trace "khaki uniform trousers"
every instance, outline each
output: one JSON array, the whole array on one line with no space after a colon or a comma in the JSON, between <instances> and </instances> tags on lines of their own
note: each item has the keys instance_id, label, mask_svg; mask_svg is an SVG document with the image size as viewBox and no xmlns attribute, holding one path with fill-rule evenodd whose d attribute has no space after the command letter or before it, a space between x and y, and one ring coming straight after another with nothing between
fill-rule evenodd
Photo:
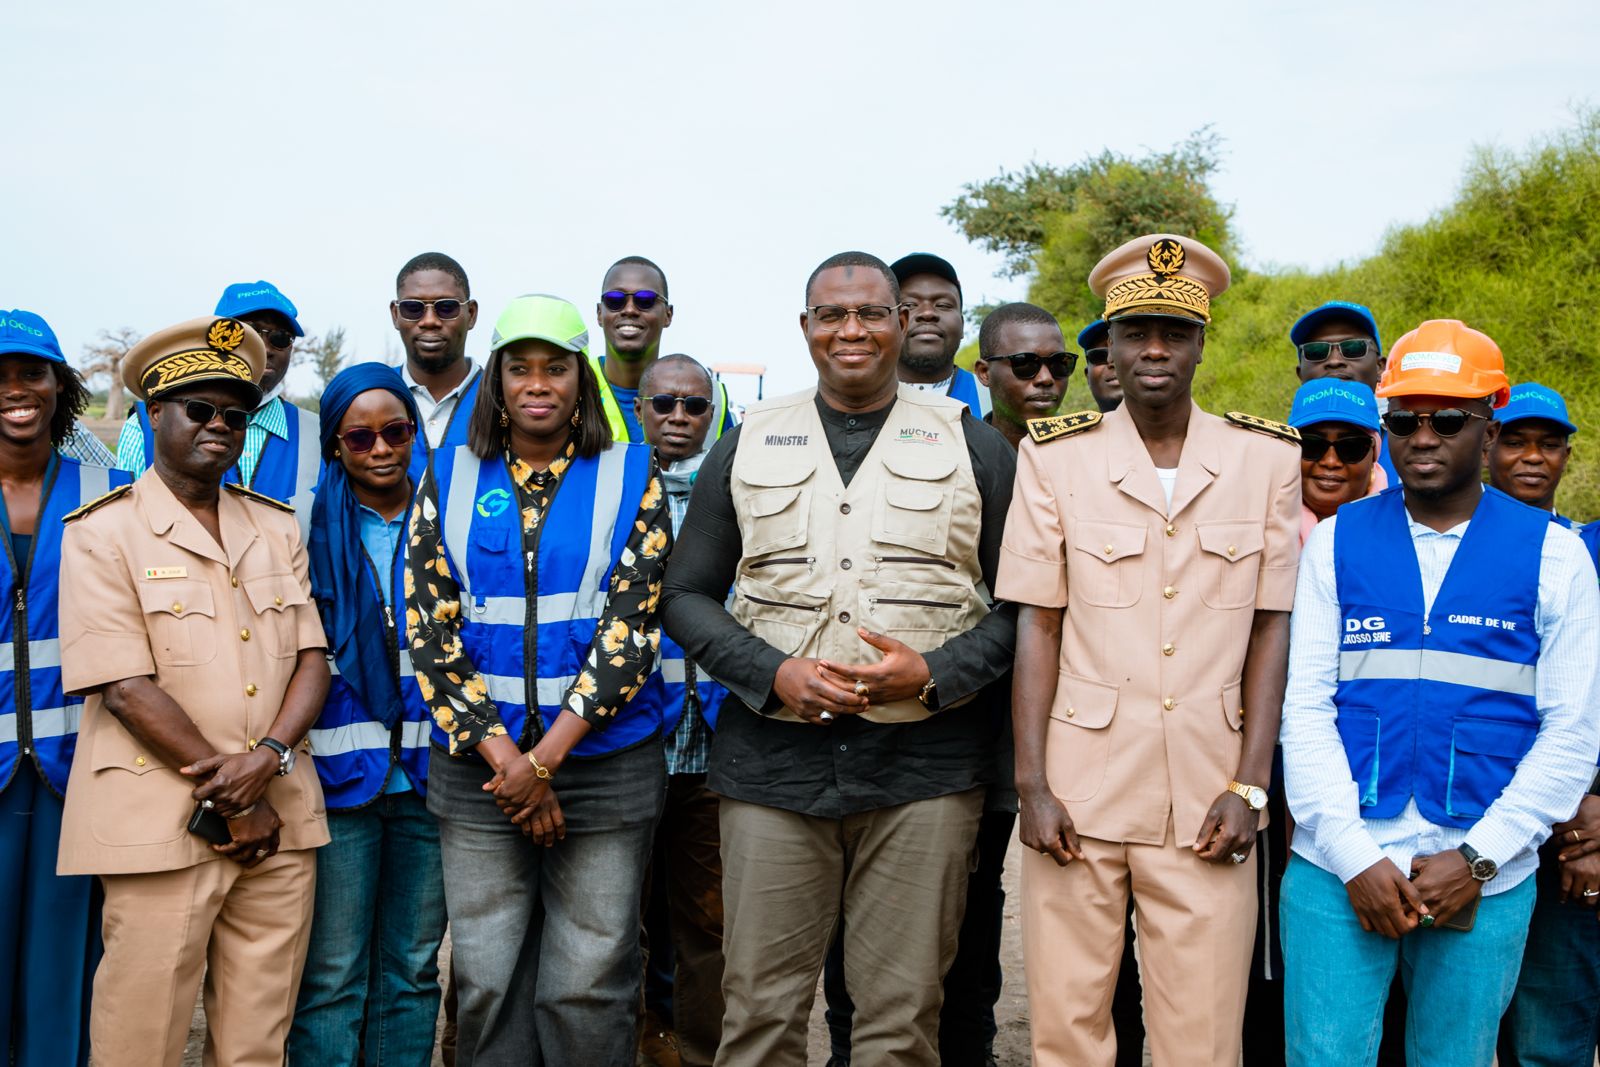
<instances>
[{"instance_id":1,"label":"khaki uniform trousers","mask_svg":"<svg viewBox=\"0 0 1600 1067\"><path fill-rule=\"evenodd\" d=\"M1145 1019L1153 1063L1159 1067L1235 1067L1239 1063L1243 1013L1257 918L1256 857L1253 849L1245 863L1209 863L1198 859L1189 847L1177 847L1170 824L1163 845L1125 844L1080 837L1085 859L1061 868L1048 855L1021 849L1022 926L1035 1067L1113 1067L1118 1058L1110 1008L1124 948L1128 894L1133 893Z\"/></svg>"},{"instance_id":2,"label":"khaki uniform trousers","mask_svg":"<svg viewBox=\"0 0 1600 1067\"><path fill-rule=\"evenodd\" d=\"M203 1059L206 1067L281 1067L308 945L315 885L315 852L308 849L277 853L249 871L226 857L173 871L101 876L105 892L103 923L105 954L95 976L90 1037L95 1067L176 1067L181 1061L203 972L207 1036Z\"/></svg>"}]
</instances>

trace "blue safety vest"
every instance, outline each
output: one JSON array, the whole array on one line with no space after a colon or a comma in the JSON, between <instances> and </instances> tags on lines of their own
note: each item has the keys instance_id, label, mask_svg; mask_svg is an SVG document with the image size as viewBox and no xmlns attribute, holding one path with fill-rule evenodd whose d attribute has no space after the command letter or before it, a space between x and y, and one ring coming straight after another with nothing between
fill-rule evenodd
<instances>
[{"instance_id":1,"label":"blue safety vest","mask_svg":"<svg viewBox=\"0 0 1600 1067\"><path fill-rule=\"evenodd\" d=\"M459 396L452 410L438 448L443 449L463 446L467 443L470 420L484 376L482 369L474 365L470 372L471 380ZM421 427L419 427L413 445L409 470L413 486L419 485L433 449Z\"/></svg>"},{"instance_id":2,"label":"blue safety vest","mask_svg":"<svg viewBox=\"0 0 1600 1067\"><path fill-rule=\"evenodd\" d=\"M313 495L320 476L322 463L319 416L283 400L286 411L287 439L268 433L247 487L258 493L293 506L303 539L308 541ZM153 464L154 438L145 403L141 401L135 404L135 412L143 436L145 469ZM241 473L237 464L226 472L223 481L229 484L243 484Z\"/></svg>"},{"instance_id":3,"label":"blue safety vest","mask_svg":"<svg viewBox=\"0 0 1600 1067\"><path fill-rule=\"evenodd\" d=\"M980 420L985 418L992 412L992 403L989 390L982 385L972 373L964 369L956 367L948 395L964 403L972 414Z\"/></svg>"},{"instance_id":4,"label":"blue safety vest","mask_svg":"<svg viewBox=\"0 0 1600 1067\"><path fill-rule=\"evenodd\" d=\"M633 528L649 478L651 450L647 446L615 444L595 458L576 458L562 477L538 533L537 552L524 554L517 490L504 459L481 460L466 447L435 451L432 466L447 557L461 592L461 639L467 656L481 674L509 735L525 749L556 721L565 696L585 664L607 598L612 572ZM602 732L592 730L572 751L578 757L605 755L659 734L665 700L660 672L655 672ZM436 745L447 746L447 736L435 725L432 735ZM535 725L526 710L536 703L542 720Z\"/></svg>"},{"instance_id":5,"label":"blue safety vest","mask_svg":"<svg viewBox=\"0 0 1600 1067\"><path fill-rule=\"evenodd\" d=\"M659 677L663 691L663 735L670 735L677 727L683 715L689 672L693 671L699 711L708 728L714 730L720 709L729 692L725 688L711 679L704 671L688 662L682 647L668 637L663 629L660 641L660 650L656 672Z\"/></svg>"},{"instance_id":6,"label":"blue safety vest","mask_svg":"<svg viewBox=\"0 0 1600 1067\"><path fill-rule=\"evenodd\" d=\"M1386 431L1379 430L1379 445L1377 461L1378 465L1386 474L1388 486L1397 487L1401 485L1401 481L1391 456L1389 446L1389 437Z\"/></svg>"},{"instance_id":7,"label":"blue safety vest","mask_svg":"<svg viewBox=\"0 0 1600 1067\"><path fill-rule=\"evenodd\" d=\"M1421 813L1435 825L1469 829L1508 785L1539 731L1534 685L1541 642L1534 628L1542 550L1549 516L1487 486L1430 610L1425 613L1420 573L1400 486L1340 507L1335 530L1334 559L1342 628L1336 704L1337 725L1360 797L1361 815L1370 818L1397 817L1414 797Z\"/></svg>"},{"instance_id":8,"label":"blue safety vest","mask_svg":"<svg viewBox=\"0 0 1600 1067\"><path fill-rule=\"evenodd\" d=\"M392 729L375 718L340 675L337 662L330 657L328 666L333 675L324 707L308 736L314 764L321 780L327 807L333 810L361 807L379 797L398 763L419 793L425 795L431 718L412 669L404 633L397 628L395 605L383 601L381 587L371 568L374 562L366 555L369 564L364 581L364 593L383 604L391 668L397 674L403 711ZM393 565L391 589L396 592L404 590L408 537L401 536Z\"/></svg>"},{"instance_id":9,"label":"blue safety vest","mask_svg":"<svg viewBox=\"0 0 1600 1067\"><path fill-rule=\"evenodd\" d=\"M133 480L129 473L81 463L59 456L46 476L42 504L26 565L28 580L26 589L18 588L18 569L8 537L0 558L0 585L9 597L9 609L0 613L0 789L10 783L19 765L19 755L31 755L43 779L58 796L64 793L76 742L84 698L63 694L57 601L64 515Z\"/></svg>"},{"instance_id":10,"label":"blue safety vest","mask_svg":"<svg viewBox=\"0 0 1600 1067\"><path fill-rule=\"evenodd\" d=\"M1600 520L1581 527L1577 532L1591 556L1591 560L1596 564L1597 570L1600 570Z\"/></svg>"}]
</instances>

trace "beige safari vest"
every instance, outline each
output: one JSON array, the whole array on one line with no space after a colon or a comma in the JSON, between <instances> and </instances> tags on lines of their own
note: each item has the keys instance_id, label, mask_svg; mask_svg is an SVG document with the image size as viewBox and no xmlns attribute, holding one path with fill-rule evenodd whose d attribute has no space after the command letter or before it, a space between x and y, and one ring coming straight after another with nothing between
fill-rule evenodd
<instances>
[{"instance_id":1,"label":"beige safari vest","mask_svg":"<svg viewBox=\"0 0 1600 1067\"><path fill-rule=\"evenodd\" d=\"M878 663L883 655L858 637L857 626L896 638L919 652L929 651L971 628L990 610L977 555L982 509L961 424L962 403L902 386L874 443L847 489L839 476L811 390L756 405L746 414L731 472L732 495L744 547L734 585L733 618L787 655L846 663ZM877 723L925 719L929 713L916 698L871 706L862 716ZM799 719L785 707L775 717Z\"/></svg>"}]
</instances>

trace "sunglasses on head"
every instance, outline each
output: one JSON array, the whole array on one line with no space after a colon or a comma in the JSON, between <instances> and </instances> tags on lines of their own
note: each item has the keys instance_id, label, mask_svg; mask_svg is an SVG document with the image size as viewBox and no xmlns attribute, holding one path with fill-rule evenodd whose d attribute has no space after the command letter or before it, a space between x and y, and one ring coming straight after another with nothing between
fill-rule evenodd
<instances>
[{"instance_id":1,"label":"sunglasses on head","mask_svg":"<svg viewBox=\"0 0 1600 1067\"><path fill-rule=\"evenodd\" d=\"M232 432L242 432L247 428L251 412L238 408L219 408L211 403L195 399L184 401L184 410L187 418L198 425L207 426L220 414L227 429Z\"/></svg>"},{"instance_id":2,"label":"sunglasses on head","mask_svg":"<svg viewBox=\"0 0 1600 1067\"><path fill-rule=\"evenodd\" d=\"M356 427L336 436L350 452L359 454L371 451L375 446L380 436L392 448L398 449L404 446L412 440L415 432L415 424L408 420L396 420L375 431L367 427Z\"/></svg>"},{"instance_id":3,"label":"sunglasses on head","mask_svg":"<svg viewBox=\"0 0 1600 1067\"><path fill-rule=\"evenodd\" d=\"M1013 374L1020 379L1030 380L1037 376L1041 366L1047 367L1053 380L1062 380L1071 375L1076 365L1076 355L1066 352L1060 352L1044 357L1034 353L1023 353L982 357L984 361L991 363L1003 361L1008 363Z\"/></svg>"},{"instance_id":4,"label":"sunglasses on head","mask_svg":"<svg viewBox=\"0 0 1600 1067\"><path fill-rule=\"evenodd\" d=\"M630 292L618 289L602 293L600 299L605 308L614 312L623 310L631 296L636 308L641 311L647 311L653 308L657 302L665 299L662 295L650 290L641 290Z\"/></svg>"},{"instance_id":5,"label":"sunglasses on head","mask_svg":"<svg viewBox=\"0 0 1600 1067\"><path fill-rule=\"evenodd\" d=\"M1318 462L1325 456L1329 448L1333 449L1339 461L1347 465L1359 462L1367 457L1372 451L1373 441L1368 434L1330 439L1316 435L1302 435L1301 440L1302 459L1311 462Z\"/></svg>"},{"instance_id":6,"label":"sunglasses on head","mask_svg":"<svg viewBox=\"0 0 1600 1067\"><path fill-rule=\"evenodd\" d=\"M1084 354L1084 359L1089 366L1102 366L1109 363L1109 347L1098 347L1087 349Z\"/></svg>"},{"instance_id":7,"label":"sunglasses on head","mask_svg":"<svg viewBox=\"0 0 1600 1067\"><path fill-rule=\"evenodd\" d=\"M400 316L409 321L418 321L424 317L428 309L432 308L436 316L442 320L454 319L461 314L465 301L451 298L428 301L409 299L395 301L395 306Z\"/></svg>"},{"instance_id":8,"label":"sunglasses on head","mask_svg":"<svg viewBox=\"0 0 1600 1067\"><path fill-rule=\"evenodd\" d=\"M1331 342L1317 341L1303 343L1297 347L1302 359L1308 362L1320 362L1326 360L1336 348L1345 360L1355 360L1363 357L1375 347L1370 340L1361 338Z\"/></svg>"},{"instance_id":9,"label":"sunglasses on head","mask_svg":"<svg viewBox=\"0 0 1600 1067\"><path fill-rule=\"evenodd\" d=\"M1491 421L1489 416L1456 408L1444 408L1431 413L1419 413L1407 410L1390 410L1382 416L1383 424L1390 435L1397 438L1408 438L1416 433L1425 420L1435 435L1442 438L1454 437L1462 431L1471 419L1476 418Z\"/></svg>"},{"instance_id":10,"label":"sunglasses on head","mask_svg":"<svg viewBox=\"0 0 1600 1067\"><path fill-rule=\"evenodd\" d=\"M664 416L672 414L678 404L682 404L688 417L699 417L707 413L711 406L711 400L706 397L694 395L680 397L672 394L661 393L652 395L648 398L655 413Z\"/></svg>"},{"instance_id":11,"label":"sunglasses on head","mask_svg":"<svg viewBox=\"0 0 1600 1067\"><path fill-rule=\"evenodd\" d=\"M293 344L293 335L291 331L282 328L268 327L253 325L253 327L269 347L276 349L287 349Z\"/></svg>"}]
</instances>

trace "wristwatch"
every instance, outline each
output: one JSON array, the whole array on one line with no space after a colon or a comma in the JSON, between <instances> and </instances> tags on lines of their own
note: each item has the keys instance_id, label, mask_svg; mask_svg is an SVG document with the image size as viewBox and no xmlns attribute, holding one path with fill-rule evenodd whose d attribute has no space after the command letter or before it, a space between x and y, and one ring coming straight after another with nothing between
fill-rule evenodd
<instances>
[{"instance_id":1,"label":"wristwatch","mask_svg":"<svg viewBox=\"0 0 1600 1067\"><path fill-rule=\"evenodd\" d=\"M277 753L279 766L276 776L285 776L292 772L295 765L296 755L293 749L272 738L266 737L257 742L257 746L267 748Z\"/></svg>"},{"instance_id":2,"label":"wristwatch","mask_svg":"<svg viewBox=\"0 0 1600 1067\"><path fill-rule=\"evenodd\" d=\"M1471 875L1474 879L1480 882L1487 882L1495 877L1498 873L1498 865L1494 860L1482 855L1469 845L1464 843L1459 846L1458 850L1467 861Z\"/></svg>"},{"instance_id":3,"label":"wristwatch","mask_svg":"<svg viewBox=\"0 0 1600 1067\"><path fill-rule=\"evenodd\" d=\"M1268 796L1266 790L1258 786L1243 784L1237 781L1229 781L1228 790L1244 799L1251 809L1259 812L1267 806Z\"/></svg>"},{"instance_id":4,"label":"wristwatch","mask_svg":"<svg viewBox=\"0 0 1600 1067\"><path fill-rule=\"evenodd\" d=\"M918 694L917 698L924 707L931 711L939 711L939 701L936 682L931 676Z\"/></svg>"}]
</instances>

